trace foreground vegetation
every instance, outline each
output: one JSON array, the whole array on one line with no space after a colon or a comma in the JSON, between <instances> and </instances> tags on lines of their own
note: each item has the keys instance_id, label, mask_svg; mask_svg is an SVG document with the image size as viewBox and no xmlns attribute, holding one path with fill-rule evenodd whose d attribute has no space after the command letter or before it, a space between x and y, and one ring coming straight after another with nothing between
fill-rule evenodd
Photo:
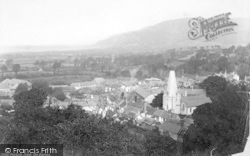
<instances>
[{"instance_id":1,"label":"foreground vegetation","mask_svg":"<svg viewBox=\"0 0 250 156\"><path fill-rule=\"evenodd\" d=\"M194 122L185 134L182 144L176 142L166 134L162 136L156 128L154 131L142 129L134 125L132 120L121 119L122 122L118 122L111 118L107 117L103 118L97 115L92 115L87 113L78 106L72 104L66 109L60 109L56 107L44 107L45 100L47 99L47 95L52 96L58 96L62 92L59 90L51 90L46 82L34 81L30 91L25 85L19 86L14 96L15 102L13 107L6 105L1 105L1 136L0 138L2 143L21 144L64 144L64 151L66 155L167 155L184 155L188 156L197 155L209 155L212 149L216 155L226 155L243 151L246 141L246 137L250 133L245 128L247 123L246 119L248 107L246 94L244 94L247 89L244 84L234 85L222 78L217 76L212 76L201 82L200 87L205 89L208 95L212 100L212 104L205 104L197 108L192 115ZM15 109L15 113L8 113L7 110Z\"/></svg>"}]
</instances>

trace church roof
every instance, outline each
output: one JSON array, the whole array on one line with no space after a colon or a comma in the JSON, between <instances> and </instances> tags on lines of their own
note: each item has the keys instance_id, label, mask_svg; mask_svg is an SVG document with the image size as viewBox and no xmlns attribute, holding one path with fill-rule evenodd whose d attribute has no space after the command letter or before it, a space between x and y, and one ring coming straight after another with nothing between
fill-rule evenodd
<instances>
[{"instance_id":1,"label":"church roof","mask_svg":"<svg viewBox=\"0 0 250 156\"><path fill-rule=\"evenodd\" d=\"M185 93L187 90L187 95L196 95L205 94L205 90L201 89L179 89L178 92L182 94L186 94Z\"/></svg>"},{"instance_id":2,"label":"church roof","mask_svg":"<svg viewBox=\"0 0 250 156\"><path fill-rule=\"evenodd\" d=\"M186 104L185 105L189 108L192 107L196 107L203 104L207 103L211 103L212 102L211 99L204 94L200 94L202 95L192 96L182 97L182 102Z\"/></svg>"}]
</instances>

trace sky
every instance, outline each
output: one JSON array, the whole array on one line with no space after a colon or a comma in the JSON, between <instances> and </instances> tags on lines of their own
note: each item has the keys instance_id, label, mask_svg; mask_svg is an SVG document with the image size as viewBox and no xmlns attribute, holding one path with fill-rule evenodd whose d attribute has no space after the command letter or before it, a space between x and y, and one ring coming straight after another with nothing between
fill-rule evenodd
<instances>
[{"instance_id":1,"label":"sky","mask_svg":"<svg viewBox=\"0 0 250 156\"><path fill-rule=\"evenodd\" d=\"M149 26L168 20L183 18L189 18L201 16L207 18L223 13L230 12L232 13L231 18L238 17L250 17L250 10L246 9L250 6L250 0L163 0L0 0L0 47L11 46L62 45L89 45L113 35L140 29Z\"/></svg>"}]
</instances>

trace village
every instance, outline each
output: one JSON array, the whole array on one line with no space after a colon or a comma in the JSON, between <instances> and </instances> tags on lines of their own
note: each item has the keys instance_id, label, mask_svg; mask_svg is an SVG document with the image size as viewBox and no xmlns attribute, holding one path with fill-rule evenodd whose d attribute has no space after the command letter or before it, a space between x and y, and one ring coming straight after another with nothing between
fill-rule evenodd
<instances>
[{"instance_id":1,"label":"village","mask_svg":"<svg viewBox=\"0 0 250 156\"><path fill-rule=\"evenodd\" d=\"M161 133L169 136L173 139L179 142L183 142L182 137L189 126L189 125L193 123L192 114L196 107L208 103L212 102L210 98L206 96L205 90L199 88L198 84L208 77L197 76L193 79L185 77L176 77L174 70L171 70L168 77L164 80L157 78L149 78L139 81L133 77L119 77L116 79L112 79L96 78L91 81L73 83L70 85L50 85L51 89L61 88L66 98L63 102L54 97L48 97L43 107L53 107L61 109L67 108L71 103L79 106L88 113L96 115L103 118L112 118L121 123L130 120L132 120L134 124L148 130L158 129ZM31 82L14 78L12 79L6 79L0 83L0 90L1 104L5 103L12 105L14 101L13 97L19 84L27 84L28 88L32 88ZM228 74L225 70L225 73L219 73L214 75L223 77L234 83L239 83L240 81L239 76L234 72ZM151 104L157 101L156 99L159 94L163 94L162 99L160 99L161 107L155 107ZM9 110L9 113L13 112L15 110ZM247 81L247 76L244 80Z\"/></svg>"}]
</instances>

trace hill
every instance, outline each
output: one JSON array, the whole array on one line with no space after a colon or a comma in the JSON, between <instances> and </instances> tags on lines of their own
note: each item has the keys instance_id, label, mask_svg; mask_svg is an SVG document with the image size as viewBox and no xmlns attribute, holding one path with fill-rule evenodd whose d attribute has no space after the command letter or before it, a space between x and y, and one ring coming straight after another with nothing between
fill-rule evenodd
<instances>
[{"instance_id":1,"label":"hill","mask_svg":"<svg viewBox=\"0 0 250 156\"><path fill-rule=\"evenodd\" d=\"M108 38L100 41L95 44L94 47L103 48L120 48L128 50L153 50L157 49L162 50L172 48L184 48L194 46L200 47L201 46L205 46L218 45L222 46L235 45L244 45L250 42L250 20L245 18L235 18L231 20L238 24L235 28L235 32L227 35L221 36L211 41L206 41L204 37L202 37L196 40L191 40L188 36L188 31L191 29L188 25L189 18L184 19L172 20L165 21L161 23L136 31L115 35Z\"/></svg>"}]
</instances>

